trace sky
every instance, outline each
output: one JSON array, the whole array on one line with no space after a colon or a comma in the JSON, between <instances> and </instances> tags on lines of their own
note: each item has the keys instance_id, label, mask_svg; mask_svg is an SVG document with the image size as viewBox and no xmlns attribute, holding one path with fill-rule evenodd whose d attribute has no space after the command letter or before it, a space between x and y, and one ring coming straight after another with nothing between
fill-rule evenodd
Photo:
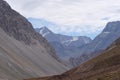
<instances>
[{"instance_id":1,"label":"sky","mask_svg":"<svg viewBox=\"0 0 120 80\"><path fill-rule=\"evenodd\" d=\"M11 6L13 9L17 11L21 14L27 18L42 19L46 19L44 20L49 21L56 24L61 25L61 26L56 27L51 27L51 31L52 30L57 33L59 33L71 35L83 35L89 36L92 38L93 38L98 34L104 29L106 24L111 21L115 21L120 20L120 0L6 0Z\"/></svg>"}]
</instances>

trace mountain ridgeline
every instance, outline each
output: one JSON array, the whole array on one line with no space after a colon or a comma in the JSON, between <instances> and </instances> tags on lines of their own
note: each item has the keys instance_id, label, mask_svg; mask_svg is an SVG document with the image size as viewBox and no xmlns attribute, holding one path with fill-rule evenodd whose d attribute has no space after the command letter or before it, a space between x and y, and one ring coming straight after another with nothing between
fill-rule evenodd
<instances>
[{"instance_id":1,"label":"mountain ridgeline","mask_svg":"<svg viewBox=\"0 0 120 80\"><path fill-rule=\"evenodd\" d=\"M24 17L12 9L11 8L6 1L2 0L0 0L0 80L21 80L27 78L37 77L42 76L48 76L62 73L67 70L69 69L61 63L56 55L55 51L42 36L35 31L32 26L30 22Z\"/></svg>"}]
</instances>

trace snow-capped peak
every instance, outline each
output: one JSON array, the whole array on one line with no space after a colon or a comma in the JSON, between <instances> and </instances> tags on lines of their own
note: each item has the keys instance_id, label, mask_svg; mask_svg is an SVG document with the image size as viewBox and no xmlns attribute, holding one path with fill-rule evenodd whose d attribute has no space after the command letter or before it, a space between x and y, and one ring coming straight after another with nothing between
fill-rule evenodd
<instances>
[{"instance_id":1,"label":"snow-capped peak","mask_svg":"<svg viewBox=\"0 0 120 80\"><path fill-rule=\"evenodd\" d=\"M47 27L42 27L41 29L40 27L39 33L43 35L43 37L44 37L49 34L52 33Z\"/></svg>"}]
</instances>

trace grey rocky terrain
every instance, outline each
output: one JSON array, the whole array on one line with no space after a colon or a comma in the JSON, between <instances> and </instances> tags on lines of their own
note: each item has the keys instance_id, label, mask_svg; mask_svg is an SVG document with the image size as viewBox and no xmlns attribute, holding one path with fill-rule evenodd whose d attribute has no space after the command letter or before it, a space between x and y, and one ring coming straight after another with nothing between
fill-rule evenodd
<instances>
[{"instance_id":1,"label":"grey rocky terrain","mask_svg":"<svg viewBox=\"0 0 120 80\"><path fill-rule=\"evenodd\" d=\"M8 4L8 3L3 0L0 0L0 80L20 80L33 77L44 76L48 76L65 72L68 68L60 62L54 50L48 43L40 34L36 33L32 26L30 22L27 21L27 19L12 9L11 8Z\"/></svg>"}]
</instances>

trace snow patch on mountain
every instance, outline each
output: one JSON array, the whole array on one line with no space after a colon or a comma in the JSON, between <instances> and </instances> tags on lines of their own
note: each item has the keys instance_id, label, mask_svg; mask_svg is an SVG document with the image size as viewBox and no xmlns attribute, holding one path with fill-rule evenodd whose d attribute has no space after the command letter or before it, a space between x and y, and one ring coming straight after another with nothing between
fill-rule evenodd
<instances>
[{"instance_id":1,"label":"snow patch on mountain","mask_svg":"<svg viewBox=\"0 0 120 80\"><path fill-rule=\"evenodd\" d=\"M76 36L72 38L74 39L70 41L75 41L79 40L79 37Z\"/></svg>"},{"instance_id":2,"label":"snow patch on mountain","mask_svg":"<svg viewBox=\"0 0 120 80\"><path fill-rule=\"evenodd\" d=\"M43 33L42 36L44 37L50 33L51 32L46 32L48 33Z\"/></svg>"}]
</instances>

